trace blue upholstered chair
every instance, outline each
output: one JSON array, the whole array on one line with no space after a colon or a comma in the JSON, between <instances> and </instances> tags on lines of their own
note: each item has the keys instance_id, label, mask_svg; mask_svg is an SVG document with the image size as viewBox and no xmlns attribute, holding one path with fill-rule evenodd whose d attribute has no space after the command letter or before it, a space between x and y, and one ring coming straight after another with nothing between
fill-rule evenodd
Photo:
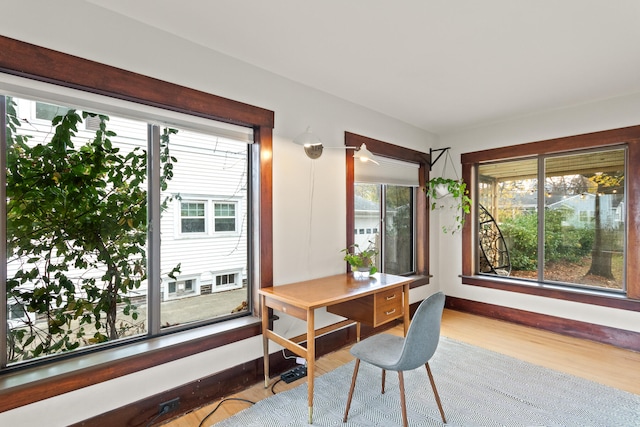
<instances>
[{"instance_id":1,"label":"blue upholstered chair","mask_svg":"<svg viewBox=\"0 0 640 427\"><path fill-rule=\"evenodd\" d=\"M425 299L420 305L414 315L405 337L388 334L380 334L372 336L354 345L351 350L351 354L356 357L355 366L343 421L346 422L356 382L360 361L364 361L382 369L382 393L385 393L385 378L386 370L397 371L399 378L399 388L402 408L403 424L407 427L407 418L404 385L403 371L413 370L423 365L425 366L443 422L447 423L428 362L435 352L439 341L441 320L444 306L445 296L442 292L438 292Z\"/></svg>"}]
</instances>

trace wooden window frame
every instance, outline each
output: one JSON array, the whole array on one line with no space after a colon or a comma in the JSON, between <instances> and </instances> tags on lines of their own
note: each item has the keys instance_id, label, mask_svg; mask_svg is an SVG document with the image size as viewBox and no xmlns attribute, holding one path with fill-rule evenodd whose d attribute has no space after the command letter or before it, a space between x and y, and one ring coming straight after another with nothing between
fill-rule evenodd
<instances>
[{"instance_id":1,"label":"wooden window frame","mask_svg":"<svg viewBox=\"0 0 640 427\"><path fill-rule=\"evenodd\" d=\"M6 37L0 35L0 72L66 87L204 118L252 128L255 137L250 154L254 161L253 181L249 184L259 191L260 204L254 208L257 225L253 231L256 235L248 255L259 260L253 273L256 284L253 297L257 302L257 288L273 286L272 221L272 132L274 125L274 112L268 110L153 78ZM21 368L0 377L0 413L12 409L75 390L119 377L262 334L257 304L251 316L172 334L170 343L166 336L153 337L60 361L48 363L43 368L38 366ZM175 344L176 335L184 339Z\"/></svg>"},{"instance_id":2,"label":"wooden window frame","mask_svg":"<svg viewBox=\"0 0 640 427\"><path fill-rule=\"evenodd\" d=\"M414 150L345 131L345 146L349 147L358 148L364 143L369 151L378 155L397 160L419 164L419 186L414 190L416 213L415 236L416 246L415 250L416 268L416 278L412 284L411 288L429 283L429 212L424 191L428 177L431 155ZM354 190L355 177L354 164L354 158L350 149L345 156L346 168L346 242L348 247L354 243L355 215Z\"/></svg>"},{"instance_id":3,"label":"wooden window frame","mask_svg":"<svg viewBox=\"0 0 640 427\"><path fill-rule=\"evenodd\" d=\"M473 203L470 215L471 220L467 221L462 231L462 283L466 284L589 304L640 312L640 126L628 127L529 143L461 154L463 180L468 181L471 200L477 201L476 167L479 163L491 161L511 160L544 154L569 154L577 150L604 148L625 144L628 149L626 184L627 210L626 287L626 296L616 295L591 290L569 289L538 282L534 282L475 274L474 245L477 245L476 232L477 203Z\"/></svg>"}]
</instances>

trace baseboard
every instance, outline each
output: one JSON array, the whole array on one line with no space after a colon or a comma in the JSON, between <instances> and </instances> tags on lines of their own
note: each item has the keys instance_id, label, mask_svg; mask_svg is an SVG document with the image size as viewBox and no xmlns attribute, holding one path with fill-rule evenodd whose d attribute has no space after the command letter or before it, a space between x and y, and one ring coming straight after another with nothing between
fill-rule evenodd
<instances>
[{"instance_id":1,"label":"baseboard","mask_svg":"<svg viewBox=\"0 0 640 427\"><path fill-rule=\"evenodd\" d=\"M599 325L527 311L496 305L447 296L445 307L450 309L505 321L575 337L612 345L618 347L635 351L640 351L640 333L606 326Z\"/></svg>"},{"instance_id":2,"label":"baseboard","mask_svg":"<svg viewBox=\"0 0 640 427\"><path fill-rule=\"evenodd\" d=\"M263 359L259 358L217 373L149 397L69 426L72 427L88 426L95 427L130 426L147 426L153 419L153 425L178 417L193 410L209 404L213 401L240 391L253 385L264 381ZM355 324L332 332L316 338L316 355L321 356L337 350L356 341L356 331ZM295 366L295 361L291 359L284 359L281 351L270 355L270 376L273 378ZM158 405L175 398L180 398L180 405L177 411L165 415L154 420L158 412ZM397 325L400 321L394 321L375 329L362 324L361 336L365 337ZM412 306L410 312L414 312L416 307Z\"/></svg>"}]
</instances>

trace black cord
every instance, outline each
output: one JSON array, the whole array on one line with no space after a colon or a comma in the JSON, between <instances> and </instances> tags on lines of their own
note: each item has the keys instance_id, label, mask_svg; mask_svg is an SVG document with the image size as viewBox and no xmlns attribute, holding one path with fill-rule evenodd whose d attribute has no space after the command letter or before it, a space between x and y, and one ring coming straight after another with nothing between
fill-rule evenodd
<instances>
[{"instance_id":1,"label":"black cord","mask_svg":"<svg viewBox=\"0 0 640 427\"><path fill-rule=\"evenodd\" d=\"M248 400L240 398L225 398L219 402L213 410L202 419L198 427L202 427L205 420L218 410L218 409L222 404L223 403L230 400L233 400L245 402L252 404L255 404L255 402Z\"/></svg>"},{"instance_id":2,"label":"black cord","mask_svg":"<svg viewBox=\"0 0 640 427\"><path fill-rule=\"evenodd\" d=\"M272 384L271 389L272 394L274 394L275 396L276 392L274 390L275 385L282 381L282 379L278 379L277 381Z\"/></svg>"},{"instance_id":3,"label":"black cord","mask_svg":"<svg viewBox=\"0 0 640 427\"><path fill-rule=\"evenodd\" d=\"M169 412L168 409L165 411L163 407L163 410L160 412L153 418L149 421L146 427L151 427L156 420L163 415L164 415Z\"/></svg>"}]
</instances>

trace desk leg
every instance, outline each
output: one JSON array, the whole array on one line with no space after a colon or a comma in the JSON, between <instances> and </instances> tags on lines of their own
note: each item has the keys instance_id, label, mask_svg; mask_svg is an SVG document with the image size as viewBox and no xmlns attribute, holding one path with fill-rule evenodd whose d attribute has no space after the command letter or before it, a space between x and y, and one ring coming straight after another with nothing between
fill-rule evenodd
<instances>
[{"instance_id":1,"label":"desk leg","mask_svg":"<svg viewBox=\"0 0 640 427\"><path fill-rule=\"evenodd\" d=\"M307 367L308 389L308 423L312 425L313 415L314 381L315 375L315 340L314 309L307 310Z\"/></svg>"},{"instance_id":2,"label":"desk leg","mask_svg":"<svg viewBox=\"0 0 640 427\"><path fill-rule=\"evenodd\" d=\"M356 341L359 342L360 342L361 334L361 322L356 322Z\"/></svg>"},{"instance_id":3,"label":"desk leg","mask_svg":"<svg viewBox=\"0 0 640 427\"><path fill-rule=\"evenodd\" d=\"M264 385L267 389L269 385L269 346L268 341L267 332L269 325L269 310L266 304L266 297L262 295L260 296L261 302L261 315L262 321L263 343L263 352L264 374Z\"/></svg>"},{"instance_id":4,"label":"desk leg","mask_svg":"<svg viewBox=\"0 0 640 427\"><path fill-rule=\"evenodd\" d=\"M410 311L409 296L410 284L403 285L404 311L403 323L404 335L406 338L410 322Z\"/></svg>"}]
</instances>

